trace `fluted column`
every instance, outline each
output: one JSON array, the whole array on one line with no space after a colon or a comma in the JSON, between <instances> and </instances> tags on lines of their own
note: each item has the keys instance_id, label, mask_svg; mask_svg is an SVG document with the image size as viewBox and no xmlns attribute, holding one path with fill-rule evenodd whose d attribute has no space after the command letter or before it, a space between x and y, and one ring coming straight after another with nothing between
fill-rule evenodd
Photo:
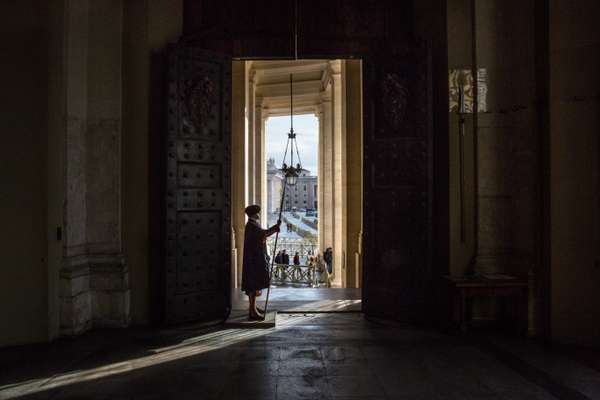
<instances>
[{"instance_id":1,"label":"fluted column","mask_svg":"<svg viewBox=\"0 0 600 400\"><path fill-rule=\"evenodd\" d=\"M325 206L324 201L324 126L324 107L322 102L316 107L315 111L318 119L318 165L317 182L318 204L317 202L319 219L318 230L319 251L323 253L326 248L325 244L324 223L325 220L324 215Z\"/></svg>"},{"instance_id":2,"label":"fluted column","mask_svg":"<svg viewBox=\"0 0 600 400\"><path fill-rule=\"evenodd\" d=\"M346 129L345 122L345 69L344 61L340 60L330 61L332 81L333 114L332 127L333 181L332 179L333 191L333 239L334 243L333 254L335 273L333 284L336 286L346 287L346 262L345 258L346 240L346 218L344 218L344 212L346 205L346 179L345 146L346 140L345 133Z\"/></svg>"},{"instance_id":3,"label":"fluted column","mask_svg":"<svg viewBox=\"0 0 600 400\"><path fill-rule=\"evenodd\" d=\"M255 169L256 163L255 157L256 153L255 138L255 131L256 127L255 120L255 82L254 77L255 71L251 70L250 69L248 79L248 93L247 116L248 121L247 128L247 148L246 152L247 156L247 167L246 174L247 194L246 205L256 204L255 185L255 179L256 173Z\"/></svg>"},{"instance_id":4,"label":"fluted column","mask_svg":"<svg viewBox=\"0 0 600 400\"><path fill-rule=\"evenodd\" d=\"M322 93L322 136L320 142L322 151L320 156L322 163L322 184L320 189L322 197L322 202L319 213L319 224L322 225L322 234L323 252L328 247L334 247L334 195L334 181L333 177L334 173L333 134L333 115L332 92L331 84Z\"/></svg>"},{"instance_id":5,"label":"fluted column","mask_svg":"<svg viewBox=\"0 0 600 400\"><path fill-rule=\"evenodd\" d=\"M259 96L255 96L254 129L254 154L253 158L254 164L254 191L254 204L260 205L262 210L261 215L261 222L264 227L267 221L267 213L266 192L265 188L266 182L266 176L265 172L266 168L265 151L265 119L263 115L263 99Z\"/></svg>"}]
</instances>

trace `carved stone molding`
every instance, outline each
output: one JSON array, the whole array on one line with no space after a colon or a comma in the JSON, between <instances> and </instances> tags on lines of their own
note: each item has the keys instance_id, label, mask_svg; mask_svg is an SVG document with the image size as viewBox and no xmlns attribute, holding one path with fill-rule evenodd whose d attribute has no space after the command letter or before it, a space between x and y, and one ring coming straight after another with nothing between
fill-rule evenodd
<instances>
[{"instance_id":1,"label":"carved stone molding","mask_svg":"<svg viewBox=\"0 0 600 400\"><path fill-rule=\"evenodd\" d=\"M128 271L123 255L83 255L65 259L65 264L60 273L60 335L69 336L79 334L93 327L126 327L130 321L130 293Z\"/></svg>"}]
</instances>

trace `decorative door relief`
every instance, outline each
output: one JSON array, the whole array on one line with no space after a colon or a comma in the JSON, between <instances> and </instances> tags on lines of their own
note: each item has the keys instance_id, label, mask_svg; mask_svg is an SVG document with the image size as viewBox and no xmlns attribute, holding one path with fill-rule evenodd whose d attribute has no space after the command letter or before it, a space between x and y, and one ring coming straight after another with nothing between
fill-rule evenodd
<instances>
[{"instance_id":1,"label":"decorative door relief","mask_svg":"<svg viewBox=\"0 0 600 400\"><path fill-rule=\"evenodd\" d=\"M369 315L410 322L428 318L423 315L431 292L429 288L432 278L431 272L432 180L432 141L430 125L429 63L426 45L415 44L398 50L393 54L387 53L366 59L365 78L365 106L364 212L364 311Z\"/></svg>"},{"instance_id":2,"label":"decorative door relief","mask_svg":"<svg viewBox=\"0 0 600 400\"><path fill-rule=\"evenodd\" d=\"M179 43L170 49L168 61L168 120L166 146L165 223L165 322L170 323L225 318L230 310L230 148L231 136L230 107L231 85L231 59Z\"/></svg>"}]
</instances>

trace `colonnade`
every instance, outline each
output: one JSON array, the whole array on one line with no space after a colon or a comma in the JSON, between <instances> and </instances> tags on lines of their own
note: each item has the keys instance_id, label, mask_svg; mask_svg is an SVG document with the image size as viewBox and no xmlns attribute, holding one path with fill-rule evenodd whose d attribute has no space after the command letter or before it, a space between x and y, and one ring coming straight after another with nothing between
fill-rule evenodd
<instances>
[{"instance_id":1,"label":"colonnade","mask_svg":"<svg viewBox=\"0 0 600 400\"><path fill-rule=\"evenodd\" d=\"M362 165L354 165L350 171L346 162L347 151L346 116L346 64L347 60L328 60L318 65L322 72L320 81L299 81L294 83L294 114L315 114L319 121L318 176L318 244L321 253L330 246L333 250L334 279L333 286L347 287L347 264L349 260L352 265L352 286L358 286L356 253L348 254L348 242L359 243L360 239L357 235L361 228L353 229L353 237L349 237L347 222L347 199L350 188L360 203L362 186L349 188L347 181L348 173L361 175ZM237 107L234 112L234 141L244 145L244 151L237 151L235 156L239 159L233 165L245 178L245 182L234 183L233 198L234 208L242 209L248 204L260 204L262 209L267 210L265 123L270 116L289 115L289 90L282 94L283 84L262 84L251 62L235 61L234 68L234 98L233 104ZM234 273L239 286L241 275L241 247L243 240L244 216L234 211L233 226L235 232L235 263L237 267ZM266 212L262 212L262 224L266 224ZM241 104L242 96L246 102L242 111ZM244 123L235 122L236 118L243 118ZM361 127L352 131L361 135ZM291 63L288 75L295 70ZM359 75L355 83L361 85ZM361 152L362 148L350 150ZM316 149L304 149L312 152ZM239 136L244 135L243 142Z\"/></svg>"}]
</instances>

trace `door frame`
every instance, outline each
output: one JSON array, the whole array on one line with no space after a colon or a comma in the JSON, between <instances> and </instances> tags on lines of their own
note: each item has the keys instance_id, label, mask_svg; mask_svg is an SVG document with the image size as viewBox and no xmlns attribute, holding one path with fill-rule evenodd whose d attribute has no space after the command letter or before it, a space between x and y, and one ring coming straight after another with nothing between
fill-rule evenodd
<instances>
[{"instance_id":1,"label":"door frame","mask_svg":"<svg viewBox=\"0 0 600 400\"><path fill-rule=\"evenodd\" d=\"M165 166L159 161L164 152L166 120L164 114L166 108L165 99L166 65L165 52L153 54L151 62L149 155L150 173L149 179L150 195L149 213L150 223L150 249L149 300L151 312L151 322L160 324L164 319L164 294L162 294L163 248L164 238L162 237L164 218L155 218L164 207L162 196ZM449 195L447 122L447 96L433 97L433 85L447 82L447 63L441 66L439 62L430 70L428 86L428 96L431 103L430 127L432 131L430 144L431 166L430 188L431 202L428 223L431 274L435 280L449 273ZM365 74L369 67L383 54L388 54L389 50L418 44L428 47L431 60L431 52L435 50L431 41L418 41L413 38L395 38L395 40L354 39L342 40L321 40L316 47L321 51L304 52L297 59L361 59L363 63L363 117L363 228L365 224L365 197L366 191L365 176L368 172L364 139L370 133L371 116L367 109L369 103L365 93ZM266 56L256 49L239 45L227 55L234 60L292 60L296 58L292 55L275 52ZM180 41L211 51L234 48L225 44L223 39L201 34L181 36ZM430 303L424 311L428 315L423 322L427 324L439 324L442 318L440 305L443 300L435 290L431 290ZM366 282L365 277L366 263L364 239L365 231L363 230L362 292L363 300L367 297L365 290ZM266 50L270 47L265 43Z\"/></svg>"}]
</instances>

